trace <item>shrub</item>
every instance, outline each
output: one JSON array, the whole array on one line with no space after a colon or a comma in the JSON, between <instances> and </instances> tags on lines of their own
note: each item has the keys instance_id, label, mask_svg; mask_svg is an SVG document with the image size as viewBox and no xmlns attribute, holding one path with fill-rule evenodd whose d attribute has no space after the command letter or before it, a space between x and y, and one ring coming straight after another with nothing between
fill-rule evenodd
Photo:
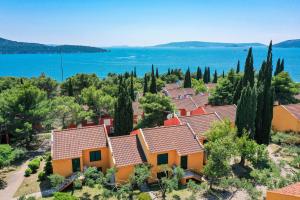
<instances>
[{"instance_id":1,"label":"shrub","mask_svg":"<svg viewBox=\"0 0 300 200\"><path fill-rule=\"evenodd\" d=\"M33 196L31 196L26 199L27 200L35 200L37 199Z\"/></svg>"},{"instance_id":2,"label":"shrub","mask_svg":"<svg viewBox=\"0 0 300 200\"><path fill-rule=\"evenodd\" d=\"M138 196L138 200L151 200L151 198L149 194L147 193L140 193Z\"/></svg>"},{"instance_id":3,"label":"shrub","mask_svg":"<svg viewBox=\"0 0 300 200\"><path fill-rule=\"evenodd\" d=\"M49 179L52 187L55 188L59 186L60 184L64 182L65 178L62 176L57 174L53 174L47 177L49 178Z\"/></svg>"},{"instance_id":4,"label":"shrub","mask_svg":"<svg viewBox=\"0 0 300 200\"><path fill-rule=\"evenodd\" d=\"M98 171L97 168L93 167L89 167L89 169L88 167L84 173L84 177L87 179L97 180L99 178L103 177L103 176L102 172Z\"/></svg>"},{"instance_id":5,"label":"shrub","mask_svg":"<svg viewBox=\"0 0 300 200\"><path fill-rule=\"evenodd\" d=\"M78 200L78 198L71 195L71 194L59 192L55 192L57 193L54 193L54 200Z\"/></svg>"},{"instance_id":6,"label":"shrub","mask_svg":"<svg viewBox=\"0 0 300 200\"><path fill-rule=\"evenodd\" d=\"M75 189L81 189L82 187L82 181L78 179L76 179L73 183L74 190Z\"/></svg>"},{"instance_id":7,"label":"shrub","mask_svg":"<svg viewBox=\"0 0 300 200\"><path fill-rule=\"evenodd\" d=\"M44 172L48 175L52 174L53 172L52 162L50 158L50 160L46 159L46 163L44 168ZM50 157L51 159L51 156Z\"/></svg>"},{"instance_id":8,"label":"shrub","mask_svg":"<svg viewBox=\"0 0 300 200\"><path fill-rule=\"evenodd\" d=\"M31 160L28 165L28 166L32 171L34 174L36 172L40 165L40 158L36 158L32 160Z\"/></svg>"},{"instance_id":9,"label":"shrub","mask_svg":"<svg viewBox=\"0 0 300 200\"><path fill-rule=\"evenodd\" d=\"M38 180L40 181L44 181L46 179L46 175L44 171L41 171L38 175Z\"/></svg>"},{"instance_id":10,"label":"shrub","mask_svg":"<svg viewBox=\"0 0 300 200\"><path fill-rule=\"evenodd\" d=\"M28 167L25 171L25 172L24 176L27 177L28 177L32 174L32 170L29 168Z\"/></svg>"},{"instance_id":11,"label":"shrub","mask_svg":"<svg viewBox=\"0 0 300 200\"><path fill-rule=\"evenodd\" d=\"M85 183L86 183L86 185L92 188L94 187L95 183L96 182L92 179L87 179Z\"/></svg>"}]
</instances>

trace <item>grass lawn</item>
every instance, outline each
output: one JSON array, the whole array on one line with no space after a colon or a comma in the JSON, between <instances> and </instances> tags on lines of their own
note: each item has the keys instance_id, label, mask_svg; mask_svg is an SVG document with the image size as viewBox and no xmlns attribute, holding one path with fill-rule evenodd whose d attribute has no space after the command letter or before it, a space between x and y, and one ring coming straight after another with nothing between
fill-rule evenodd
<instances>
[{"instance_id":1,"label":"grass lawn","mask_svg":"<svg viewBox=\"0 0 300 200\"><path fill-rule=\"evenodd\" d=\"M14 195L14 197L18 197L24 195L40 192L40 191L50 189L50 185L49 181L45 181L41 182L38 181L38 173L42 171L44 167L45 163L44 159L41 163L40 167L38 170L35 174L31 174L29 177L25 177L21 185L18 189Z\"/></svg>"}]
</instances>

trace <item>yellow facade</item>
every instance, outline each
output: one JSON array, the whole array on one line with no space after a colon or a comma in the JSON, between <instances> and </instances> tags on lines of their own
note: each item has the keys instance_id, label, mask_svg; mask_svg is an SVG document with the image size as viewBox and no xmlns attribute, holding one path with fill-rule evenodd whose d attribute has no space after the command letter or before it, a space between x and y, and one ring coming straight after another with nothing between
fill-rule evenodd
<instances>
[{"instance_id":1,"label":"yellow facade","mask_svg":"<svg viewBox=\"0 0 300 200\"><path fill-rule=\"evenodd\" d=\"M284 132L289 131L300 132L300 120L299 120L285 108L283 107L285 106L274 106L273 111L273 115L272 126L274 130L278 131L282 131Z\"/></svg>"},{"instance_id":2,"label":"yellow facade","mask_svg":"<svg viewBox=\"0 0 300 200\"><path fill-rule=\"evenodd\" d=\"M119 184L125 183L128 182L128 181L130 177L134 172L134 167L136 166L130 165L128 166L117 167L117 171L115 175L115 182Z\"/></svg>"},{"instance_id":3,"label":"yellow facade","mask_svg":"<svg viewBox=\"0 0 300 200\"><path fill-rule=\"evenodd\" d=\"M282 194L277 192L267 191L266 198L266 200L300 200L300 196L298 195L294 195Z\"/></svg>"},{"instance_id":4,"label":"yellow facade","mask_svg":"<svg viewBox=\"0 0 300 200\"><path fill-rule=\"evenodd\" d=\"M80 168L82 172L85 167L94 167L101 168L104 173L110 166L109 151L107 147L103 147L105 148L99 148L83 150L82 152L82 156L77 158L80 158ZM53 169L53 173L55 173L61 175L65 177L69 176L73 173L72 162L72 157L71 159L55 160L52 161ZM92 162L90 162L90 152L93 151L97 151L100 150L101 152L101 160Z\"/></svg>"}]
</instances>

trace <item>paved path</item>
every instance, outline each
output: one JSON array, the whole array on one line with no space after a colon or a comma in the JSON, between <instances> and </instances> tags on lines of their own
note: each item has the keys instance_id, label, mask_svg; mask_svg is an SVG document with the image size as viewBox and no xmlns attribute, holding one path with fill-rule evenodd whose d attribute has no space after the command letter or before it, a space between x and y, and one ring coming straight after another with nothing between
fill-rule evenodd
<instances>
[{"instance_id":1,"label":"paved path","mask_svg":"<svg viewBox=\"0 0 300 200\"><path fill-rule=\"evenodd\" d=\"M12 200L15 193L23 181L24 179L24 173L27 167L28 163L28 161L24 163L23 163L20 168L15 171L11 172L7 175L7 184L6 188L3 189L5 190L0 190L0 199L7 200Z\"/></svg>"}]
</instances>

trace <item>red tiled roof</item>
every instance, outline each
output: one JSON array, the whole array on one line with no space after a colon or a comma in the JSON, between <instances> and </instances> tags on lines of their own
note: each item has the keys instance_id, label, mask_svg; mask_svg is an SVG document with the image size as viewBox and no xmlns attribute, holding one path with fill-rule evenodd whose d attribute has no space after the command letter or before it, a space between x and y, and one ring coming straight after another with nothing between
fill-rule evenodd
<instances>
[{"instance_id":1,"label":"red tiled roof","mask_svg":"<svg viewBox=\"0 0 300 200\"><path fill-rule=\"evenodd\" d=\"M97 126L90 126L79 128L66 129L61 131L53 131L52 151L53 155L52 154L53 160L66 159L81 157L82 155L82 150L89 149L106 147L107 143L106 136L106 131L104 125L99 125Z\"/></svg>"},{"instance_id":2,"label":"red tiled roof","mask_svg":"<svg viewBox=\"0 0 300 200\"><path fill-rule=\"evenodd\" d=\"M299 120L300 120L300 103L296 104L293 104L283 105L284 109L285 108Z\"/></svg>"},{"instance_id":3,"label":"red tiled roof","mask_svg":"<svg viewBox=\"0 0 300 200\"><path fill-rule=\"evenodd\" d=\"M227 119L228 119L232 122L235 122L236 112L236 105L231 105L215 106L208 105L204 107L204 108L207 113L215 112L220 116L222 120Z\"/></svg>"},{"instance_id":4,"label":"red tiled roof","mask_svg":"<svg viewBox=\"0 0 300 200\"><path fill-rule=\"evenodd\" d=\"M162 88L165 90L170 90L175 89L180 87L179 83L171 83L169 84L165 84L165 87Z\"/></svg>"},{"instance_id":5,"label":"red tiled roof","mask_svg":"<svg viewBox=\"0 0 300 200\"><path fill-rule=\"evenodd\" d=\"M191 127L195 132L198 136L203 136L203 134L211 128L213 123L217 121L221 121L221 119L214 113L210 113L208 114L196 115L188 116L184 116L178 117L182 124L183 123L189 123Z\"/></svg>"},{"instance_id":6,"label":"red tiled roof","mask_svg":"<svg viewBox=\"0 0 300 200\"><path fill-rule=\"evenodd\" d=\"M167 95L171 97L172 98L178 98L189 95L191 96L195 95L195 93L194 89L190 88L179 88L175 89L167 90Z\"/></svg>"},{"instance_id":7,"label":"red tiled roof","mask_svg":"<svg viewBox=\"0 0 300 200\"><path fill-rule=\"evenodd\" d=\"M145 162L146 160L145 156L138 138L137 135L125 135L127 136L110 137L109 139L113 156L116 166L123 166L141 164Z\"/></svg>"},{"instance_id":8,"label":"red tiled roof","mask_svg":"<svg viewBox=\"0 0 300 200\"><path fill-rule=\"evenodd\" d=\"M143 114L143 110L140 106L139 102L137 101L133 102L132 101L132 106L134 113L134 115L142 115Z\"/></svg>"},{"instance_id":9,"label":"red tiled roof","mask_svg":"<svg viewBox=\"0 0 300 200\"><path fill-rule=\"evenodd\" d=\"M177 109L185 109L187 111L192 111L198 108L194 101L193 102L192 98L188 97L187 98L179 99L171 99L172 103L174 103Z\"/></svg>"},{"instance_id":10,"label":"red tiled roof","mask_svg":"<svg viewBox=\"0 0 300 200\"><path fill-rule=\"evenodd\" d=\"M164 126L152 128L148 128L142 129L142 133L149 148L150 152L155 153L164 152L172 150L176 150L180 155L185 155L189 154L203 151L203 147L199 142L195 134L188 124L184 124L182 125L168 126Z\"/></svg>"},{"instance_id":11,"label":"red tiled roof","mask_svg":"<svg viewBox=\"0 0 300 200\"><path fill-rule=\"evenodd\" d=\"M297 183L289 185L285 187L278 189L272 190L269 192L273 192L283 194L296 196L300 196L300 182L297 182Z\"/></svg>"},{"instance_id":12,"label":"red tiled roof","mask_svg":"<svg viewBox=\"0 0 300 200\"><path fill-rule=\"evenodd\" d=\"M194 101L197 105L198 107L203 106L208 104L208 100L209 94L207 93L203 93L205 94L199 94L192 97Z\"/></svg>"}]
</instances>

